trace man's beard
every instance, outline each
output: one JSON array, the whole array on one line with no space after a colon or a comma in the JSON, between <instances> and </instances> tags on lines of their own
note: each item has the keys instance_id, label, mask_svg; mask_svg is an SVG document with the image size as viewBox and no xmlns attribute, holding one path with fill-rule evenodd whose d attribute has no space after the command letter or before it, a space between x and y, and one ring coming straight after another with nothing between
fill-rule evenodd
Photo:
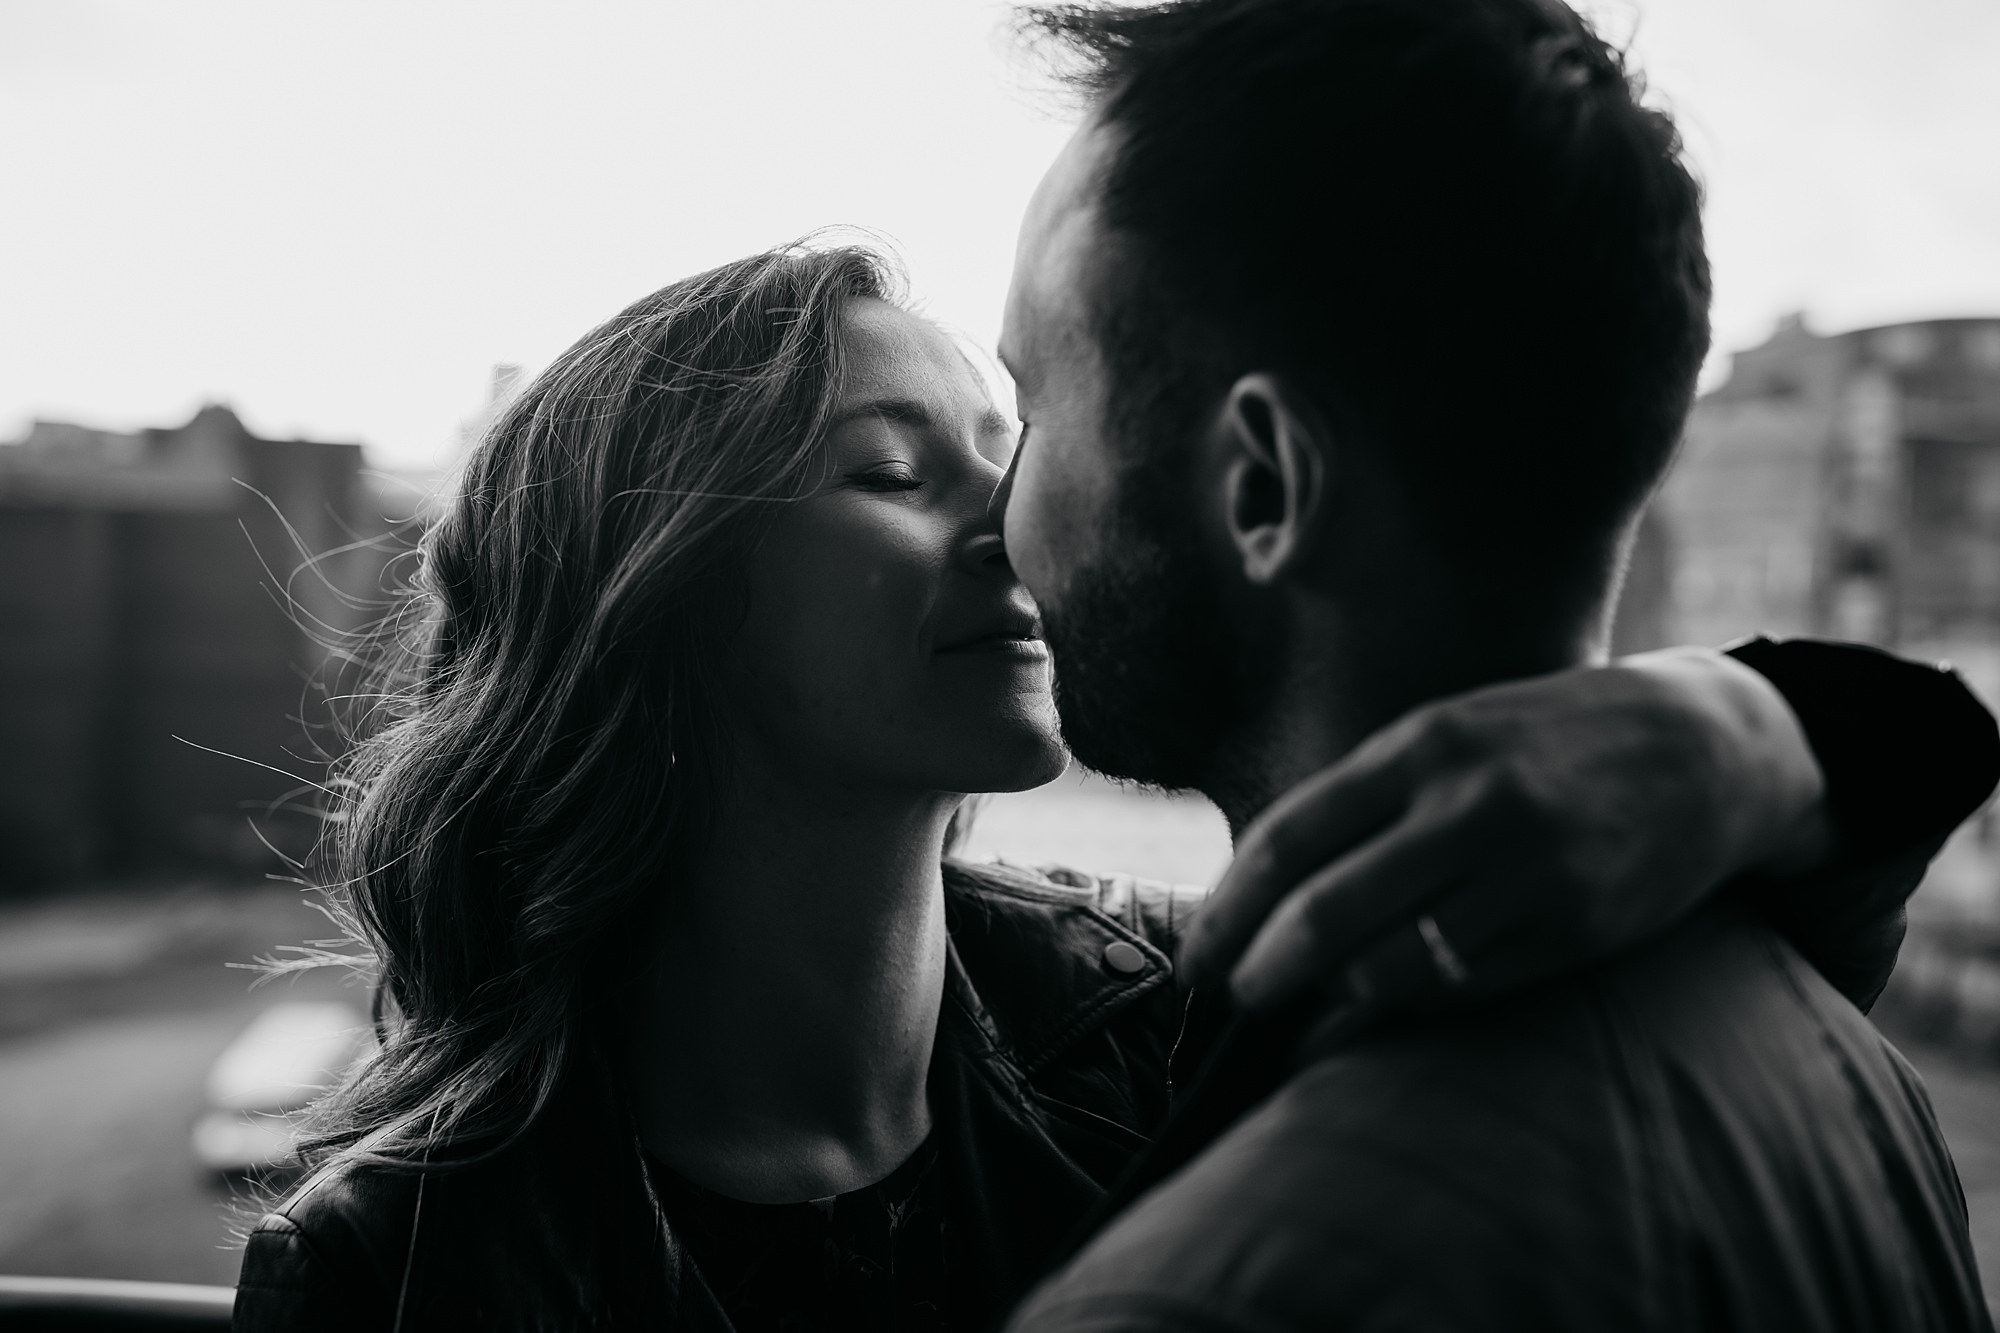
<instances>
[{"instance_id":1,"label":"man's beard","mask_svg":"<svg viewBox=\"0 0 2000 1333\"><path fill-rule=\"evenodd\" d=\"M1072 573L1057 605L1043 606L1044 636L1055 660L1055 696L1065 740L1079 762L1101 773L1170 789L1206 788L1215 775L1217 755L1227 736L1242 724L1260 675L1238 652L1214 582L1186 534L1190 525L1165 523L1129 511L1120 515L1116 537L1101 544L1096 560Z\"/></svg>"}]
</instances>

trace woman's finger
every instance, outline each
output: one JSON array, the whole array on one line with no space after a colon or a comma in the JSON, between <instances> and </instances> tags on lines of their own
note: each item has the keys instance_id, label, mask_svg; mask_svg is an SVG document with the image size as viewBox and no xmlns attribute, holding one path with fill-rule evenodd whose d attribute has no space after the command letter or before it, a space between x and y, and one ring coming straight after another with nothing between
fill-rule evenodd
<instances>
[{"instance_id":1,"label":"woman's finger","mask_svg":"<svg viewBox=\"0 0 2000 1333\"><path fill-rule=\"evenodd\" d=\"M1276 904L1310 874L1330 864L1402 813L1411 798L1412 788L1406 728L1391 728L1341 761L1287 791L1250 824L1238 841L1234 858L1182 941L1180 966L1190 981L1198 983L1222 975L1263 924Z\"/></svg>"},{"instance_id":2,"label":"woman's finger","mask_svg":"<svg viewBox=\"0 0 2000 1333\"><path fill-rule=\"evenodd\" d=\"M1408 915L1461 873L1470 844L1462 829L1471 823L1471 801L1462 799L1425 802L1381 836L1304 881L1269 914L1231 973L1231 993L1242 1006L1259 1011L1280 1003L1306 985L1336 977L1348 960L1391 922Z\"/></svg>"},{"instance_id":3,"label":"woman's finger","mask_svg":"<svg viewBox=\"0 0 2000 1333\"><path fill-rule=\"evenodd\" d=\"M1451 890L1380 934L1345 970L1344 979L1351 998L1376 1016L1423 1001L1447 997L1451 992L1480 995L1519 980L1506 943L1520 937L1523 914L1517 906L1520 881L1505 878L1476 880Z\"/></svg>"}]
</instances>

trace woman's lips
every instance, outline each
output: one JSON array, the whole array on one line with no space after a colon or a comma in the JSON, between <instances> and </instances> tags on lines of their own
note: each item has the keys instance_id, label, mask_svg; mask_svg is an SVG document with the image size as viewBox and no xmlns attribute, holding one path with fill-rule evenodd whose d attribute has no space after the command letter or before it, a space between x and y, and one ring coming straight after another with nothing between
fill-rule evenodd
<instances>
[{"instance_id":1,"label":"woman's lips","mask_svg":"<svg viewBox=\"0 0 2000 1333\"><path fill-rule=\"evenodd\" d=\"M1045 660L1050 656L1046 645L1040 637L997 632L937 649L940 654L947 655L1015 657L1034 660Z\"/></svg>"}]
</instances>

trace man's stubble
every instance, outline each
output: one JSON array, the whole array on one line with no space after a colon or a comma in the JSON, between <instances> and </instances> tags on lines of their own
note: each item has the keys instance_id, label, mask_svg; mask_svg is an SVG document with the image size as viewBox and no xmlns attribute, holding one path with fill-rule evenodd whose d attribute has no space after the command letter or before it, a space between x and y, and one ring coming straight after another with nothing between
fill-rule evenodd
<instances>
[{"instance_id":1,"label":"man's stubble","mask_svg":"<svg viewBox=\"0 0 2000 1333\"><path fill-rule=\"evenodd\" d=\"M1126 471L1121 502L1091 558L1072 572L1059 599L1043 607L1044 633L1055 662L1055 697L1065 740L1079 762L1103 774L1167 789L1209 791L1221 780L1222 754L1266 692L1272 665L1267 654L1262 665L1236 641L1215 578L1194 541L1191 518L1160 483L1164 459Z\"/></svg>"}]
</instances>

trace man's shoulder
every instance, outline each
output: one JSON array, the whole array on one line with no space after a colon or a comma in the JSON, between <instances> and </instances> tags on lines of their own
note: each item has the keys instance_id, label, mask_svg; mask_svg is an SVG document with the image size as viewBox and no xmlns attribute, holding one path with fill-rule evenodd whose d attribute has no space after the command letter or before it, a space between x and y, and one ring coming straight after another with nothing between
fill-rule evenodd
<instances>
[{"instance_id":1,"label":"man's shoulder","mask_svg":"<svg viewBox=\"0 0 2000 1333\"><path fill-rule=\"evenodd\" d=\"M1619 963L1469 1015L1412 1023L1306 1063L1280 1090L1114 1223L1026 1307L1017 1328L1323 1328L1373 1325L1579 1328L1662 1322L1679 1327L1716 1272L1751 1318L1793 1300L1810 1313L1837 1283L1912 1317L1962 1299L1967 1278L1955 1184L1920 1091L1867 1023L1768 932L1741 920L1703 919ZM1137 1301L1154 1311L1140 1320L1115 1313ZM1910 1187L1892 1204L1890 1175ZM1935 1301L1914 1288L1943 1284Z\"/></svg>"},{"instance_id":2,"label":"man's shoulder","mask_svg":"<svg viewBox=\"0 0 2000 1333\"><path fill-rule=\"evenodd\" d=\"M1629 1244L1620 1244L1620 1208L1595 1204L1625 1190L1606 1174L1629 1170L1603 1106L1577 1113L1576 1101L1604 1098L1587 1055L1590 1039L1546 994L1525 1023L1489 1029L1482 1023L1416 1023L1309 1063L1187 1165L1118 1218L1024 1308L1014 1327L1034 1330L1115 1328L1298 1329L1348 1326L1336 1314L1364 1315L1393 1327L1482 1327L1476 1313L1506 1295L1521 1325L1565 1326L1538 1302L1578 1303L1591 1295L1567 1281L1569 1270L1615 1294ZM1563 1185L1569 1176L1601 1186L1601 1193ZM1562 1196L1582 1196L1586 1209L1558 1207ZM1149 1309L1144 1319L1126 1321L1135 1301Z\"/></svg>"}]
</instances>

